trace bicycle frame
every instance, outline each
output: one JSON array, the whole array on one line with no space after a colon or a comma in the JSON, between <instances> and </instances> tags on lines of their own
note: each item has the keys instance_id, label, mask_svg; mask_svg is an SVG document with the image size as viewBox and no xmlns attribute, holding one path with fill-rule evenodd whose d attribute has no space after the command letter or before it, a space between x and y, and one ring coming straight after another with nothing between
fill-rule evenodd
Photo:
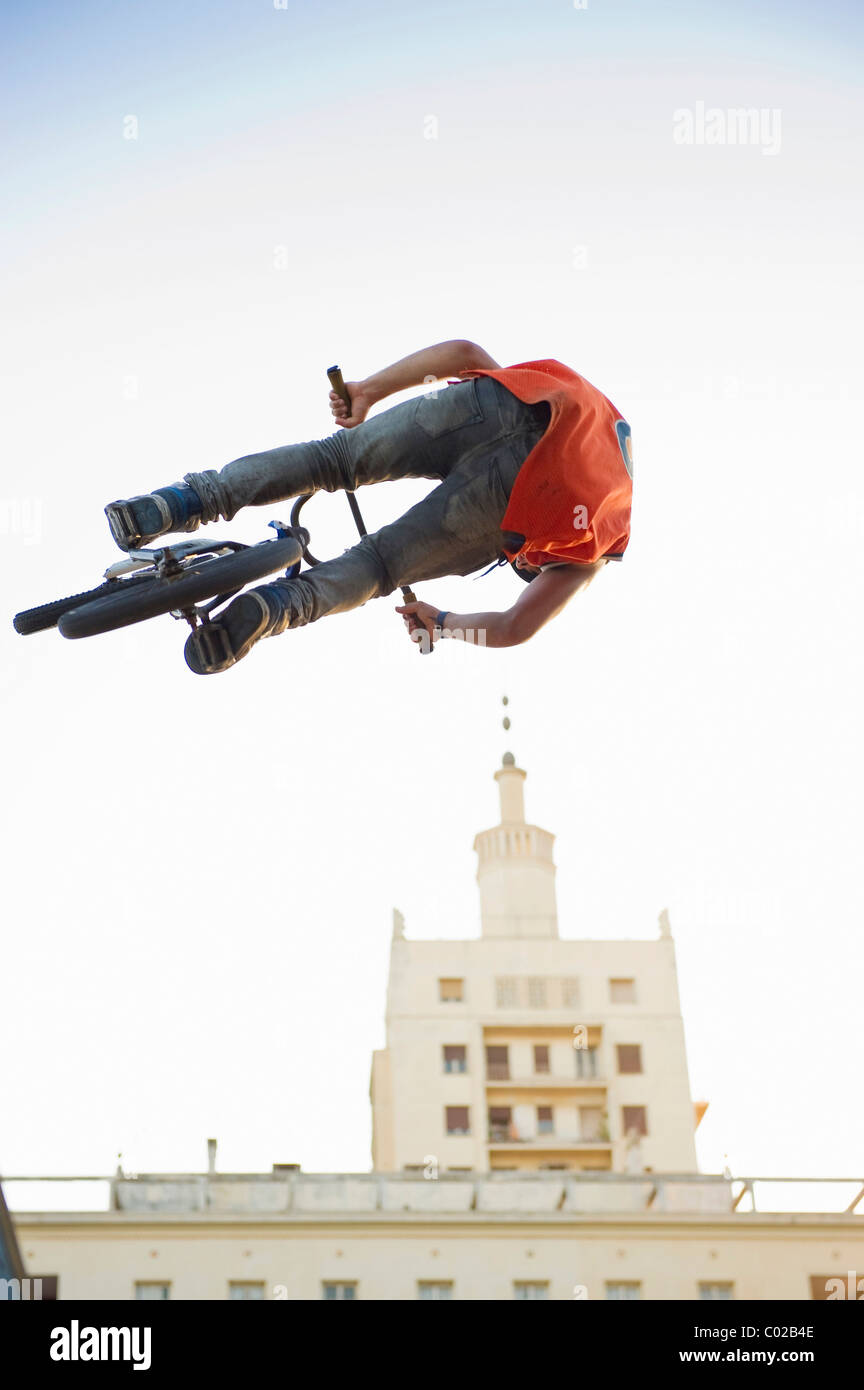
<instances>
[{"instance_id":1,"label":"bicycle frame","mask_svg":"<svg viewBox=\"0 0 864 1390\"><path fill-rule=\"evenodd\" d=\"M109 566L103 573L103 578L107 580L114 579L141 569L158 565L169 551L177 562L191 555L209 553L216 554L233 551L243 548L239 543L230 541L216 541L199 538L154 548L130 549L124 558Z\"/></svg>"}]
</instances>

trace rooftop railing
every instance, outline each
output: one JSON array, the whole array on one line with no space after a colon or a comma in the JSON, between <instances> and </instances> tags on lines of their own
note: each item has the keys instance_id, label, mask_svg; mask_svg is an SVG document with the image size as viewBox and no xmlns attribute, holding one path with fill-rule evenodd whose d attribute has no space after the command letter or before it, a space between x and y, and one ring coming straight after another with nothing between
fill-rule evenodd
<instances>
[{"instance_id":1,"label":"rooftop railing","mask_svg":"<svg viewBox=\"0 0 864 1390\"><path fill-rule=\"evenodd\" d=\"M110 1177L81 1175L11 1175L2 1181L12 1215L30 1213L212 1214L245 1212L260 1215L438 1211L584 1214L623 1213L699 1213L745 1219L750 1215L795 1214L846 1215L864 1223L864 1177L734 1177L722 1175L543 1171L431 1173L428 1167L419 1172L394 1173L318 1174L295 1171L267 1173L116 1174Z\"/></svg>"}]
</instances>

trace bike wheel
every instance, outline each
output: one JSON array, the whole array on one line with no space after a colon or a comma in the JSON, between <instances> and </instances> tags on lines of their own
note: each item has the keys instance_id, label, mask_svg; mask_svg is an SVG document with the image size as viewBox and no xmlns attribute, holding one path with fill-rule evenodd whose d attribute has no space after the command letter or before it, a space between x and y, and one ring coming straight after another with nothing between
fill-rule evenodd
<instances>
[{"instance_id":1,"label":"bike wheel","mask_svg":"<svg viewBox=\"0 0 864 1390\"><path fill-rule=\"evenodd\" d=\"M231 555L189 566L177 578L152 578L148 584L127 593L115 593L67 611L59 620L59 630L64 637L72 639L95 635L121 628L241 588L254 580L291 566L299 560L302 552L300 542L292 537L252 545Z\"/></svg>"},{"instance_id":2,"label":"bike wheel","mask_svg":"<svg viewBox=\"0 0 864 1390\"><path fill-rule=\"evenodd\" d=\"M52 628L57 625L59 619L67 612L97 599L118 594L122 588L124 594L130 586L152 583L152 574L133 575L127 578L110 580L95 589L57 600L16 614L13 620L14 629L21 635L29 635Z\"/></svg>"}]
</instances>

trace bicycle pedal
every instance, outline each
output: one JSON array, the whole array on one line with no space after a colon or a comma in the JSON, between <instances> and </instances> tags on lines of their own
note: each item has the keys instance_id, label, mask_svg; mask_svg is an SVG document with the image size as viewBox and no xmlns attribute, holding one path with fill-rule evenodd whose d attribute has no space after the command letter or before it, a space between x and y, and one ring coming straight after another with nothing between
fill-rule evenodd
<instances>
[{"instance_id":1,"label":"bicycle pedal","mask_svg":"<svg viewBox=\"0 0 864 1390\"><path fill-rule=\"evenodd\" d=\"M227 660L233 661L234 653L227 635L221 625L204 622L196 630L196 640L208 664L215 665Z\"/></svg>"}]
</instances>

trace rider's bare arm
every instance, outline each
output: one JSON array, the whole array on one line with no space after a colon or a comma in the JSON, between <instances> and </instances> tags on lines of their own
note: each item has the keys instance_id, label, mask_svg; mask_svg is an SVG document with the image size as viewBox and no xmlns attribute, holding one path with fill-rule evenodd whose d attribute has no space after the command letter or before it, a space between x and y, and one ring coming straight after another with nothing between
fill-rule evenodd
<instances>
[{"instance_id":1,"label":"rider's bare arm","mask_svg":"<svg viewBox=\"0 0 864 1390\"><path fill-rule=\"evenodd\" d=\"M434 345L411 354L361 381L345 382L352 404L350 415L341 397L330 391L330 407L336 424L348 429L362 422L372 405L392 394L423 383L453 376L460 372L478 369L494 370L500 365L477 344L465 339L455 339Z\"/></svg>"},{"instance_id":2,"label":"rider's bare arm","mask_svg":"<svg viewBox=\"0 0 864 1390\"><path fill-rule=\"evenodd\" d=\"M604 558L592 565L567 564L547 569L539 573L511 608L502 612L483 612L468 614L448 612L442 627L449 637L491 647L508 647L525 643L562 610L575 593L586 587L606 562ZM396 611L423 624L431 634L436 625L437 611L432 604L417 602L398 606ZM480 632L485 633L485 638L478 638Z\"/></svg>"}]
</instances>

